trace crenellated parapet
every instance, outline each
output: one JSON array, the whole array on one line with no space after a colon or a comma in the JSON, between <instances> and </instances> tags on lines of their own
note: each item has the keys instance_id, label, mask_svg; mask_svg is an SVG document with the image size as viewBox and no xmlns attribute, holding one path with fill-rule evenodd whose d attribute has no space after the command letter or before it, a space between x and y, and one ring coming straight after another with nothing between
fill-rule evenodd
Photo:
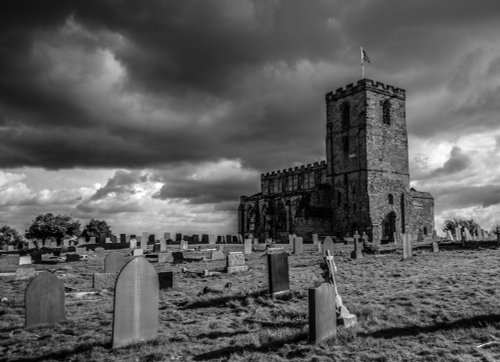
<instances>
[{"instance_id":1,"label":"crenellated parapet","mask_svg":"<svg viewBox=\"0 0 500 362\"><path fill-rule=\"evenodd\" d=\"M334 92L328 92L325 96L327 102L335 101L340 99L365 90L369 90L384 94L393 97L400 99L405 100L405 90L391 85L388 85L378 81L374 81L370 79L363 79L355 83L351 83L343 87L339 88Z\"/></svg>"},{"instance_id":2,"label":"crenellated parapet","mask_svg":"<svg viewBox=\"0 0 500 362\"><path fill-rule=\"evenodd\" d=\"M261 193L266 195L301 190L310 189L319 184L326 182L326 174L327 166L326 161L321 161L310 164L298 166L291 168L261 174Z\"/></svg>"}]
</instances>

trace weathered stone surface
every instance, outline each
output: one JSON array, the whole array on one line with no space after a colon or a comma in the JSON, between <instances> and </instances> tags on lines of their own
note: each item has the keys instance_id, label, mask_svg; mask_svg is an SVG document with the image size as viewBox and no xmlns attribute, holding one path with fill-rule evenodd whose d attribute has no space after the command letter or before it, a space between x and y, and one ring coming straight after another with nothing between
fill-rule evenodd
<instances>
[{"instance_id":1,"label":"weathered stone surface","mask_svg":"<svg viewBox=\"0 0 500 362\"><path fill-rule=\"evenodd\" d=\"M160 250L158 251L162 252L166 252L167 250L167 244L166 239L161 239L160 242Z\"/></svg>"},{"instance_id":2,"label":"weathered stone surface","mask_svg":"<svg viewBox=\"0 0 500 362\"><path fill-rule=\"evenodd\" d=\"M158 254L158 262L159 264L163 264L169 262L173 262L173 259L172 252L163 252Z\"/></svg>"},{"instance_id":3,"label":"weathered stone surface","mask_svg":"<svg viewBox=\"0 0 500 362\"><path fill-rule=\"evenodd\" d=\"M82 255L86 253L87 251L88 250L84 247L79 247L75 248L76 255L77 254L78 254Z\"/></svg>"},{"instance_id":4,"label":"weathered stone surface","mask_svg":"<svg viewBox=\"0 0 500 362\"><path fill-rule=\"evenodd\" d=\"M336 298L334 286L329 283L324 283L317 288L309 288L309 341L312 343L317 343L336 335L336 331L337 325L336 304L335 300Z\"/></svg>"},{"instance_id":5,"label":"weathered stone surface","mask_svg":"<svg viewBox=\"0 0 500 362\"><path fill-rule=\"evenodd\" d=\"M53 325L65 319L64 284L52 273L45 271L42 272L31 281L25 291L25 310L26 318L25 325L28 327L39 325Z\"/></svg>"},{"instance_id":6,"label":"weathered stone surface","mask_svg":"<svg viewBox=\"0 0 500 362\"><path fill-rule=\"evenodd\" d=\"M112 252L106 256L104 260L104 273L118 273L123 267L126 263L126 260L124 255L120 253L116 252Z\"/></svg>"},{"instance_id":7,"label":"weathered stone surface","mask_svg":"<svg viewBox=\"0 0 500 362\"><path fill-rule=\"evenodd\" d=\"M278 254L267 254L267 264L268 278L269 292L272 294L283 292L289 290L289 276L288 257L288 253L282 253Z\"/></svg>"},{"instance_id":8,"label":"weathered stone surface","mask_svg":"<svg viewBox=\"0 0 500 362\"><path fill-rule=\"evenodd\" d=\"M244 242L244 253L247 254L251 254L252 252L252 240L250 239L245 239Z\"/></svg>"},{"instance_id":9,"label":"weathered stone surface","mask_svg":"<svg viewBox=\"0 0 500 362\"><path fill-rule=\"evenodd\" d=\"M31 255L24 255L19 257L19 265L27 265L32 264L32 259Z\"/></svg>"},{"instance_id":10,"label":"weathered stone surface","mask_svg":"<svg viewBox=\"0 0 500 362\"><path fill-rule=\"evenodd\" d=\"M111 290L115 288L115 284L117 275L117 272L113 272L111 273L94 273L93 276L93 289L100 290L106 289Z\"/></svg>"},{"instance_id":11,"label":"weathered stone surface","mask_svg":"<svg viewBox=\"0 0 500 362\"><path fill-rule=\"evenodd\" d=\"M142 341L149 340L156 338L158 334L159 282L158 275L150 263L143 258L135 258L128 262L118 275L114 297L114 307L112 341L112 348L118 348Z\"/></svg>"},{"instance_id":12,"label":"weathered stone surface","mask_svg":"<svg viewBox=\"0 0 500 362\"><path fill-rule=\"evenodd\" d=\"M226 269L227 273L231 273L244 271L248 270L248 266L245 265L245 254L241 252L229 252L226 258Z\"/></svg>"}]
</instances>

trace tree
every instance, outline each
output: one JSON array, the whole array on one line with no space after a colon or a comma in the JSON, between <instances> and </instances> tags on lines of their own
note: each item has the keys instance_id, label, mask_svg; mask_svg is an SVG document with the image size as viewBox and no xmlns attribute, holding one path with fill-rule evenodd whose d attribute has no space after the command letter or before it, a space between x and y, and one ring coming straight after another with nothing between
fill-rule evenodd
<instances>
[{"instance_id":1,"label":"tree","mask_svg":"<svg viewBox=\"0 0 500 362\"><path fill-rule=\"evenodd\" d=\"M90 224L86 225L82 233L82 234L85 238L96 237L98 241L102 233L103 235L104 233L105 237L111 237L112 235L112 231L108 225L106 221L94 219L92 218L89 223Z\"/></svg>"},{"instance_id":2,"label":"tree","mask_svg":"<svg viewBox=\"0 0 500 362\"><path fill-rule=\"evenodd\" d=\"M26 238L33 239L38 239L45 240L46 238L53 237L60 244L61 240L66 237L80 236L80 222L77 220L73 220L71 216L65 215L59 215L55 216L51 213L38 215L34 220L25 234Z\"/></svg>"},{"instance_id":3,"label":"tree","mask_svg":"<svg viewBox=\"0 0 500 362\"><path fill-rule=\"evenodd\" d=\"M445 220L444 224L445 226L443 229L444 233L445 232L449 230L452 234L455 238L456 237L455 233L456 227L458 227L462 230L465 227L469 230L471 234L476 233L479 229L480 228L478 224L472 219L467 220L465 219L460 219L454 218L450 220Z\"/></svg>"},{"instance_id":4,"label":"tree","mask_svg":"<svg viewBox=\"0 0 500 362\"><path fill-rule=\"evenodd\" d=\"M4 226L0 228L0 246L7 245L17 245L21 243L22 243L22 239L20 235L15 229L8 226Z\"/></svg>"}]
</instances>

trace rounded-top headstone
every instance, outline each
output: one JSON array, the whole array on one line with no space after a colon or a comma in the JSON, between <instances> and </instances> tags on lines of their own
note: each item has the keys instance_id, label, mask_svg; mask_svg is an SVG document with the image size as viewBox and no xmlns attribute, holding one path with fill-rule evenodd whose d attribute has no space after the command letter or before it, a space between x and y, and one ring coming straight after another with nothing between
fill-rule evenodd
<instances>
[{"instance_id":1,"label":"rounded-top headstone","mask_svg":"<svg viewBox=\"0 0 500 362\"><path fill-rule=\"evenodd\" d=\"M118 276L115 285L114 306L112 348L118 348L142 341L156 338L158 333L159 282L157 273L154 268L148 261L143 258L134 258L123 267Z\"/></svg>"},{"instance_id":2,"label":"rounded-top headstone","mask_svg":"<svg viewBox=\"0 0 500 362\"><path fill-rule=\"evenodd\" d=\"M324 255L326 255L326 251L328 250L330 251L330 255L334 255L334 244L332 238L329 236L328 236L324 239L323 243L323 247L322 250Z\"/></svg>"},{"instance_id":3,"label":"rounded-top headstone","mask_svg":"<svg viewBox=\"0 0 500 362\"><path fill-rule=\"evenodd\" d=\"M50 325L55 324L65 319L64 285L53 273L44 271L31 280L25 291L25 325L28 327L39 325Z\"/></svg>"},{"instance_id":4,"label":"rounded-top headstone","mask_svg":"<svg viewBox=\"0 0 500 362\"><path fill-rule=\"evenodd\" d=\"M126 263L126 260L123 254L116 252L112 252L106 256L104 260L104 273L118 273L123 268Z\"/></svg>"}]
</instances>

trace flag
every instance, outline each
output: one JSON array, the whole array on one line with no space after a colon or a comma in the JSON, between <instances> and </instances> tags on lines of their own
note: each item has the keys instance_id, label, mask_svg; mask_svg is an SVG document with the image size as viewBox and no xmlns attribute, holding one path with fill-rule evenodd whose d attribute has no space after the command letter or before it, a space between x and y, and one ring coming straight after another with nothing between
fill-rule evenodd
<instances>
[{"instance_id":1,"label":"flag","mask_svg":"<svg viewBox=\"0 0 500 362\"><path fill-rule=\"evenodd\" d=\"M366 52L365 53L364 49L362 49L362 60L368 62L366 63L370 63L370 59Z\"/></svg>"}]
</instances>

